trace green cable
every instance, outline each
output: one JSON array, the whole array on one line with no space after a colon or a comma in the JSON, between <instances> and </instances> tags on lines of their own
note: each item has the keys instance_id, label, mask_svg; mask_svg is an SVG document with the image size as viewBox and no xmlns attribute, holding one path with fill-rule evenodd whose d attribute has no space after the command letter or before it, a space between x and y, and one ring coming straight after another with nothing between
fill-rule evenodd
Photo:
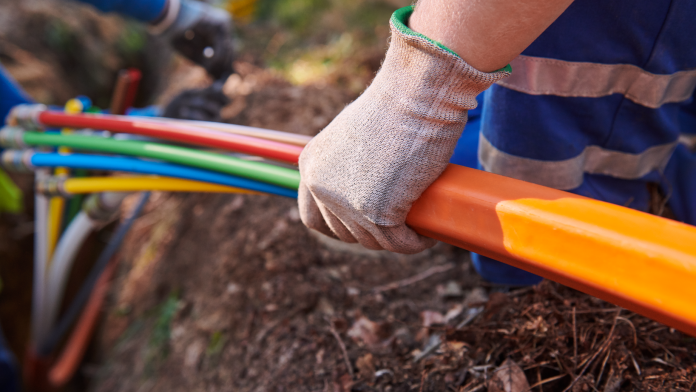
<instances>
[{"instance_id":1,"label":"green cable","mask_svg":"<svg viewBox=\"0 0 696 392\"><path fill-rule=\"evenodd\" d=\"M67 227L82 209L82 205L84 198L84 194L78 194L72 196L68 201L68 208L66 209L63 221L62 231L64 231Z\"/></svg>"},{"instance_id":2,"label":"green cable","mask_svg":"<svg viewBox=\"0 0 696 392\"><path fill-rule=\"evenodd\" d=\"M0 169L0 212L20 213L22 209L22 192L5 172Z\"/></svg>"},{"instance_id":3,"label":"green cable","mask_svg":"<svg viewBox=\"0 0 696 392\"><path fill-rule=\"evenodd\" d=\"M83 193L82 194L74 195L69 199L68 204L63 221L63 226L62 230L64 231L65 229L74 218L82 209L82 204L84 197ZM72 177L80 178L87 177L88 171L84 169L75 169L72 174Z\"/></svg>"},{"instance_id":4,"label":"green cable","mask_svg":"<svg viewBox=\"0 0 696 392\"><path fill-rule=\"evenodd\" d=\"M25 144L35 146L40 145L45 146L66 147L78 150L86 150L149 158L240 176L298 190L300 178L299 171L260 162L248 161L220 154L150 142L123 140L118 140L93 136L67 135L50 134L35 132L25 132L22 137Z\"/></svg>"}]
</instances>

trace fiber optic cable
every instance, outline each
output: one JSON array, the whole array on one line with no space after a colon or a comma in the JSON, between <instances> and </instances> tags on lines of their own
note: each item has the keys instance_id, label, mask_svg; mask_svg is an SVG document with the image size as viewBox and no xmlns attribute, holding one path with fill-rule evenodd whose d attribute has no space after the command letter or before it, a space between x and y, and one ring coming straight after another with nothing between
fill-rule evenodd
<instances>
[{"instance_id":1,"label":"fiber optic cable","mask_svg":"<svg viewBox=\"0 0 696 392\"><path fill-rule=\"evenodd\" d=\"M55 196L50 199L49 205L48 226L48 259L50 260L52 256L61 231L65 209L65 199L59 196ZM67 101L64 109L66 114L74 114L82 112L83 108L83 102L74 98ZM69 169L62 167L55 168L55 176L67 176L69 173ZM58 153L66 154L71 152L67 147L58 147ZM60 131L62 135L68 135L73 132L71 128L64 128Z\"/></svg>"},{"instance_id":2,"label":"fiber optic cable","mask_svg":"<svg viewBox=\"0 0 696 392\"><path fill-rule=\"evenodd\" d=\"M234 151L297 164L302 147L236 134L214 131L206 128L130 118L125 116L82 114L69 114L51 111L44 111L37 114L38 125L49 126L69 126L75 128L103 129L111 132L135 134L173 141Z\"/></svg>"},{"instance_id":3,"label":"fiber optic cable","mask_svg":"<svg viewBox=\"0 0 696 392\"><path fill-rule=\"evenodd\" d=\"M48 330L44 311L46 298L45 297L45 284L47 272L47 230L48 198L36 192L35 197L35 222L34 245L34 268L32 296L32 341L38 342L43 340ZM38 181L49 176L48 170L44 169L36 170L36 177Z\"/></svg>"},{"instance_id":4,"label":"fiber optic cable","mask_svg":"<svg viewBox=\"0 0 696 392\"><path fill-rule=\"evenodd\" d=\"M84 211L79 213L66 229L57 246L50 264L48 266L48 276L46 282L46 306L44 310L44 316L49 327L53 325L61 302L66 281L74 260L82 246L83 243L96 226L96 224Z\"/></svg>"},{"instance_id":5,"label":"fiber optic cable","mask_svg":"<svg viewBox=\"0 0 696 392\"><path fill-rule=\"evenodd\" d=\"M74 218L80 211L84 197L84 194L79 194L70 198L68 202L64 219L63 230ZM87 176L87 171L83 169L79 169L74 171L71 178L82 178Z\"/></svg>"},{"instance_id":6,"label":"fiber optic cable","mask_svg":"<svg viewBox=\"0 0 696 392\"><path fill-rule=\"evenodd\" d=\"M222 132L230 133L247 136L289 144L304 147L312 138L311 136L279 131L233 124L204 121L187 120L179 119L173 119L161 117L151 118L153 117L143 117L144 120L172 124L188 125L205 128Z\"/></svg>"},{"instance_id":7,"label":"fiber optic cable","mask_svg":"<svg viewBox=\"0 0 696 392\"><path fill-rule=\"evenodd\" d=\"M62 226L62 218L64 213L65 199L61 196L54 196L49 199L49 203L47 227L47 256L50 263L50 261L60 234L60 230ZM66 172L66 170L55 170L58 172ZM57 168L61 169L65 168Z\"/></svg>"},{"instance_id":8,"label":"fiber optic cable","mask_svg":"<svg viewBox=\"0 0 696 392\"><path fill-rule=\"evenodd\" d=\"M260 193L244 189L196 181L167 177L145 176L111 176L107 177L71 178L51 178L38 185L37 191L46 194L62 194L69 197L85 193L104 192L130 192L147 191L191 192L232 193L259 194Z\"/></svg>"},{"instance_id":9,"label":"fiber optic cable","mask_svg":"<svg viewBox=\"0 0 696 392\"><path fill-rule=\"evenodd\" d=\"M71 326L89 298L90 294L102 272L107 266L109 262L118 250L125 236L132 226L135 220L140 214L149 197L150 193L144 193L134 211L129 218L120 225L110 240L108 245L100 255L98 259L74 300L56 326L47 337L39 346L39 353L42 355L48 355L53 352L56 346Z\"/></svg>"},{"instance_id":10,"label":"fiber optic cable","mask_svg":"<svg viewBox=\"0 0 696 392\"><path fill-rule=\"evenodd\" d=\"M0 161L9 167L48 167L63 166L75 169L79 168L84 169L118 171L146 174L151 174L212 183L294 198L297 198L297 191L279 186L260 182L240 177L194 168L167 163L147 161L131 158L76 154L65 156L53 153L44 153L29 151L6 150L2 153Z\"/></svg>"},{"instance_id":11,"label":"fiber optic cable","mask_svg":"<svg viewBox=\"0 0 696 392\"><path fill-rule=\"evenodd\" d=\"M0 143L7 145L21 143L31 146L66 146L74 149L95 151L157 159L179 164L241 176L282 186L295 190L299 185L300 176L297 170L279 167L266 163L249 161L229 156L186 148L148 142L127 140L119 140L90 136L71 135L67 136L33 132L23 132L17 128L7 127L0 132Z\"/></svg>"},{"instance_id":12,"label":"fiber optic cable","mask_svg":"<svg viewBox=\"0 0 696 392\"><path fill-rule=\"evenodd\" d=\"M106 192L91 195L85 202L81 211L68 227L59 242L49 267L46 283L47 304L45 309L48 326L53 326L61 302L68 277L74 261L85 240L90 233L98 227L110 221L118 211L122 201L127 194L123 193Z\"/></svg>"},{"instance_id":13,"label":"fiber optic cable","mask_svg":"<svg viewBox=\"0 0 696 392\"><path fill-rule=\"evenodd\" d=\"M117 264L115 256L101 274L95 284L90 296L65 345L59 356L48 373L48 381L54 388L59 388L65 385L72 377L80 364L101 314L101 309L109 287L112 276L116 269Z\"/></svg>"}]
</instances>

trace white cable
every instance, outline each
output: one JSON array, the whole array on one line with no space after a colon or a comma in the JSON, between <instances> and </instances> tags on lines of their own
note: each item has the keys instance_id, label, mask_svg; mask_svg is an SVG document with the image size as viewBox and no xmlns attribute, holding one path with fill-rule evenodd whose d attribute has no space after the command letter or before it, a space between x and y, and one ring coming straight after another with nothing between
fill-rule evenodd
<instances>
[{"instance_id":1,"label":"white cable","mask_svg":"<svg viewBox=\"0 0 696 392\"><path fill-rule=\"evenodd\" d=\"M48 197L35 193L35 217L34 250L34 270L32 294L32 338L33 342L38 343L44 339L48 331L48 326L45 312L46 286L47 252L48 208ZM36 181L38 182L49 176L47 169L36 170Z\"/></svg>"},{"instance_id":2,"label":"white cable","mask_svg":"<svg viewBox=\"0 0 696 392\"><path fill-rule=\"evenodd\" d=\"M152 122L178 124L185 124L238 135L255 137L300 146L305 146L313 137L304 135L253 127L234 124L189 120L132 116L147 122Z\"/></svg>"},{"instance_id":3,"label":"white cable","mask_svg":"<svg viewBox=\"0 0 696 392\"><path fill-rule=\"evenodd\" d=\"M69 274L73 263L83 243L87 237L96 227L97 223L90 218L83 210L74 219L67 228L57 245L51 262L46 285L46 295L47 301L45 310L46 324L51 328L55 322Z\"/></svg>"}]
</instances>

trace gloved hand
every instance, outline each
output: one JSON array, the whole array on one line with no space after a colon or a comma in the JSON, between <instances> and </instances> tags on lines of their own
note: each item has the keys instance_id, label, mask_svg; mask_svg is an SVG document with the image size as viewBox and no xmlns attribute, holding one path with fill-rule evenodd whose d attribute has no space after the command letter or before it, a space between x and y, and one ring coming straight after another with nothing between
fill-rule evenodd
<instances>
[{"instance_id":1,"label":"gloved hand","mask_svg":"<svg viewBox=\"0 0 696 392\"><path fill-rule=\"evenodd\" d=\"M156 35L163 36L171 42L174 48L186 57L205 68L214 79L224 79L233 72L233 64L232 20L229 14L225 11L195 0L168 0L162 19L151 26L150 31Z\"/></svg>"},{"instance_id":2,"label":"gloved hand","mask_svg":"<svg viewBox=\"0 0 696 392\"><path fill-rule=\"evenodd\" d=\"M369 249L384 249L401 253L416 253L435 245L435 240L420 235L405 225L406 217L413 203L421 194L445 169L466 123L467 111L476 107L475 97L493 83L509 75L509 67L492 73L483 73L473 68L452 51L407 27L407 21L412 11L412 6L395 11L390 21L392 37L383 65L373 82L359 98L348 106L317 136L306 146L300 157L301 181L299 191L299 211L305 226L346 242L358 242Z\"/></svg>"},{"instance_id":3,"label":"gloved hand","mask_svg":"<svg viewBox=\"0 0 696 392\"><path fill-rule=\"evenodd\" d=\"M196 90L188 90L183 92L171 101L164 110L163 117L201 121L221 121L220 110L230 102L229 98L223 93L224 80L215 81L210 87Z\"/></svg>"}]
</instances>

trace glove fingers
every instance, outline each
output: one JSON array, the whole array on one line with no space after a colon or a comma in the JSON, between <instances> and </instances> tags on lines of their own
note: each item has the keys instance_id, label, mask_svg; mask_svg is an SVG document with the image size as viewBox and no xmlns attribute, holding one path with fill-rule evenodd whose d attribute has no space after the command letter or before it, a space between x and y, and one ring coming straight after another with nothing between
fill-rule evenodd
<instances>
[{"instance_id":1,"label":"glove fingers","mask_svg":"<svg viewBox=\"0 0 696 392\"><path fill-rule=\"evenodd\" d=\"M321 212L318 207L314 197L305 185L301 181L298 191L298 207L303 224L309 228L317 231L332 238L339 239L331 230L324 220Z\"/></svg>"},{"instance_id":2,"label":"glove fingers","mask_svg":"<svg viewBox=\"0 0 696 392\"><path fill-rule=\"evenodd\" d=\"M298 193L298 204L301 220L306 226L330 237L350 243L358 242L367 249L376 250L387 250L400 253L413 254L418 253L435 245L437 241L419 234L405 225L394 227L387 227L374 225L367 228L348 222L343 222L332 212L322 204L317 202L310 190L301 181Z\"/></svg>"},{"instance_id":3,"label":"glove fingers","mask_svg":"<svg viewBox=\"0 0 696 392\"><path fill-rule=\"evenodd\" d=\"M394 252L409 254L415 254L432 247L437 243L437 240L420 235L404 224L396 227L383 227L375 226L378 231L374 236L379 239L380 244L385 249Z\"/></svg>"},{"instance_id":4,"label":"glove fingers","mask_svg":"<svg viewBox=\"0 0 696 392\"><path fill-rule=\"evenodd\" d=\"M341 220L322 203L318 203L317 205L326 223L331 230L341 241L349 243L354 243L359 242L356 238Z\"/></svg>"}]
</instances>

